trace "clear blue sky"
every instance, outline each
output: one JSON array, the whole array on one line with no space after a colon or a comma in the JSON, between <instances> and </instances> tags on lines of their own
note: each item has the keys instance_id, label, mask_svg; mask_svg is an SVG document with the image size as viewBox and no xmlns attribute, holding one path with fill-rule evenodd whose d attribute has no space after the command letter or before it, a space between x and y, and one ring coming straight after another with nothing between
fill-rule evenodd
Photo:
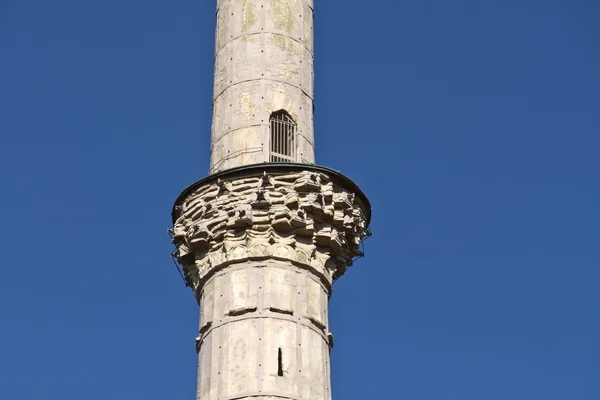
<instances>
[{"instance_id":1,"label":"clear blue sky","mask_svg":"<svg viewBox=\"0 0 600 400\"><path fill-rule=\"evenodd\" d=\"M373 202L373 237L366 243L366 255L337 283L331 303L331 325L337 343L332 353L333 396L338 400L389 399L432 400L596 400L600 398L600 183L600 2L592 0L330 0L316 2L316 130L318 163L337 169L356 180ZM171 205L183 187L204 176L208 169L211 110L215 0L123 0L85 1L0 0L0 208L2 212L0 294L0 399L122 400L189 399L195 398L197 306L172 265L168 233Z\"/></svg>"}]
</instances>

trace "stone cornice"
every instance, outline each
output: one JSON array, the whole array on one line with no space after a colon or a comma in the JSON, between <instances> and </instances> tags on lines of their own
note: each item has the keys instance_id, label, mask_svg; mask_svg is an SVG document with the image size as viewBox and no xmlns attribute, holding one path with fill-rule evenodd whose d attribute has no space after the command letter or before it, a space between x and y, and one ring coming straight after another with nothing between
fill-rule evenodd
<instances>
[{"instance_id":1,"label":"stone cornice","mask_svg":"<svg viewBox=\"0 0 600 400\"><path fill-rule=\"evenodd\" d=\"M195 182L183 190L176 200L171 212L173 225L180 214L182 204L191 192L202 186L212 183L220 179L228 179L237 177L250 176L263 173L264 172L274 174L288 173L296 171L304 171L321 172L327 174L332 181L338 186L342 187L347 191L355 194L362 203L366 218L367 225L369 225L371 218L371 206L367 197L359 187L349 178L344 175L340 172L327 167L301 163L260 163L224 170L207 176Z\"/></svg>"},{"instance_id":2,"label":"stone cornice","mask_svg":"<svg viewBox=\"0 0 600 400\"><path fill-rule=\"evenodd\" d=\"M355 257L361 256L360 243L369 234L368 227L370 208L365 196L351 181L335 171L302 164L264 164L259 166L247 167L226 171L198 182L185 190L177 200L173 211L174 225L172 229L173 242L177 247L177 258L183 266L187 283L197 294L205 282L216 272L230 265L243 262L271 259L287 261L302 268L309 269L329 286L333 280L342 275Z\"/></svg>"}]
</instances>

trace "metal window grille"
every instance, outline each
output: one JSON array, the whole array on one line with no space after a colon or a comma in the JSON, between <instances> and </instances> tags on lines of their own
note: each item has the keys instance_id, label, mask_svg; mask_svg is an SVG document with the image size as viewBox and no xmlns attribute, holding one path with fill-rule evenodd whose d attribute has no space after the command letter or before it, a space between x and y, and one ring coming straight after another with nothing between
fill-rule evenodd
<instances>
[{"instance_id":1,"label":"metal window grille","mask_svg":"<svg viewBox=\"0 0 600 400\"><path fill-rule=\"evenodd\" d=\"M271 114L270 121L271 142L270 161L273 162L296 162L296 124L284 110Z\"/></svg>"}]
</instances>

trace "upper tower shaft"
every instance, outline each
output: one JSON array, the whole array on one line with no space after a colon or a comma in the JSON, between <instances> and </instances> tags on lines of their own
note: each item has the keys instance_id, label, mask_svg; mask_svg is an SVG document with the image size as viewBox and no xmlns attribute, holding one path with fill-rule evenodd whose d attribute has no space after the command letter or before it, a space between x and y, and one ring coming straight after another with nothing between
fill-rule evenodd
<instances>
[{"instance_id":1,"label":"upper tower shaft","mask_svg":"<svg viewBox=\"0 0 600 400\"><path fill-rule=\"evenodd\" d=\"M313 61L313 0L219 0L217 5L216 46L210 173L246 165L267 162L292 162L314 164L313 109L313 82L314 78Z\"/></svg>"}]
</instances>

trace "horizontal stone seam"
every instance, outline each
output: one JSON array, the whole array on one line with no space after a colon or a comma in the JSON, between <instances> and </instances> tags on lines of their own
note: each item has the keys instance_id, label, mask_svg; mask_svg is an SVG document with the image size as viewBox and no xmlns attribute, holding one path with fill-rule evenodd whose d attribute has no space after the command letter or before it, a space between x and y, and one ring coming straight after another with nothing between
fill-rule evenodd
<instances>
[{"instance_id":1,"label":"horizontal stone seam","mask_svg":"<svg viewBox=\"0 0 600 400\"><path fill-rule=\"evenodd\" d=\"M232 160L243 155L253 153L262 153L264 148L258 146L241 149L228 154L224 157L217 160L211 168L210 166L209 173L212 173L216 169L217 169L226 161ZM251 125L241 126L234 129L229 130L222 135L215 141L211 144L210 149L211 153L212 153L216 143L218 142L226 136L234 132L240 131L247 128L255 128L260 126L264 126L268 127L269 124L253 124ZM298 137L302 138L308 143L310 147L314 148L314 144L305 134L298 133Z\"/></svg>"},{"instance_id":2,"label":"horizontal stone seam","mask_svg":"<svg viewBox=\"0 0 600 400\"><path fill-rule=\"evenodd\" d=\"M223 133L217 138L213 138L211 145L211 153L217 143L227 136L227 135L242 129L258 127L269 127L269 122L264 122L262 123L254 123L247 125L242 125L235 127L232 129L227 130ZM299 130L296 134L304 139L314 148L314 142L308 138L309 137L300 132Z\"/></svg>"},{"instance_id":3,"label":"horizontal stone seam","mask_svg":"<svg viewBox=\"0 0 600 400\"><path fill-rule=\"evenodd\" d=\"M270 31L262 30L260 31L254 31L245 33L231 37L224 43L219 47L215 47L215 60L217 54L221 51L229 44L244 37L250 36L254 36L264 34L269 34L287 37L299 44L308 52L314 61L314 52L306 43L301 39L297 39L293 36L283 33L275 31Z\"/></svg>"},{"instance_id":4,"label":"horizontal stone seam","mask_svg":"<svg viewBox=\"0 0 600 400\"><path fill-rule=\"evenodd\" d=\"M271 256L263 256L255 258L251 257L242 259L228 260L217 266L213 266L204 278L200 278L198 288L201 291L209 278L234 264L245 263L249 261L257 261L274 260L281 261L282 259ZM297 268L308 271L318 278L322 284L326 289L328 296L330 296L332 290L332 286L324 275L320 273L315 269L299 262L287 259L283 259L283 261L287 261ZM191 265L196 268L195 264L188 264L187 267Z\"/></svg>"},{"instance_id":5,"label":"horizontal stone seam","mask_svg":"<svg viewBox=\"0 0 600 400\"><path fill-rule=\"evenodd\" d=\"M300 400L300 397L282 393L278 392L274 392L266 391L267 392L251 393L247 393L247 394L224 397L223 400L238 400L246 398L259 397L271 397L287 399L296 400Z\"/></svg>"},{"instance_id":6,"label":"horizontal stone seam","mask_svg":"<svg viewBox=\"0 0 600 400\"><path fill-rule=\"evenodd\" d=\"M269 265L265 265L265 263L257 262L253 262L242 265L233 265L221 270L215 274L205 281L204 280L204 285L208 284L219 277L231 272L249 268L279 268L287 270L293 269L286 263L278 262ZM327 293L332 288L323 284L323 282L319 279L313 279L313 281L319 284L323 290ZM291 266L299 270L294 272L311 272L306 269L301 268L294 265ZM200 292L201 296L205 293L203 288Z\"/></svg>"},{"instance_id":7,"label":"horizontal stone seam","mask_svg":"<svg viewBox=\"0 0 600 400\"><path fill-rule=\"evenodd\" d=\"M262 152L262 147L256 146L249 148L241 149L233 153L229 153L224 157L216 161L209 171L211 172L218 167L227 160L235 158L245 154L251 153ZM254 124L243 126L237 127L233 129L227 131L223 134L211 144L211 154L216 144L217 143L228 135L237 131L248 128L261 127L263 126L268 128L269 124L267 122L262 124ZM314 148L314 143L305 135L299 132L296 134L301 138L305 140L310 146Z\"/></svg>"},{"instance_id":8,"label":"horizontal stone seam","mask_svg":"<svg viewBox=\"0 0 600 400\"><path fill-rule=\"evenodd\" d=\"M283 314L268 312L262 312L257 315L256 313L250 314L246 314L236 317L226 317L218 323L213 323L207 331L202 336L199 341L199 346L201 347L205 339L215 330L228 324L250 319L275 319L289 321L301 325L310 329L321 336L325 343L330 344L326 332L315 327L313 323L306 323L302 321L302 317L294 317L285 315Z\"/></svg>"},{"instance_id":9,"label":"horizontal stone seam","mask_svg":"<svg viewBox=\"0 0 600 400\"><path fill-rule=\"evenodd\" d=\"M298 137L301 137L309 143L314 150L314 142L311 140L305 135L299 132L297 133Z\"/></svg>"},{"instance_id":10,"label":"horizontal stone seam","mask_svg":"<svg viewBox=\"0 0 600 400\"><path fill-rule=\"evenodd\" d=\"M217 99L221 96L229 89L233 87L244 83L256 81L270 81L285 84L299 90L308 97L312 100L314 100L314 95L308 93L302 86L296 85L292 82L287 80L271 78L264 78L263 76L251 79L246 79L233 82L227 84L225 88L213 96L213 109Z\"/></svg>"},{"instance_id":11,"label":"horizontal stone seam","mask_svg":"<svg viewBox=\"0 0 600 400\"><path fill-rule=\"evenodd\" d=\"M222 135L215 139L214 136L211 145L211 153L217 143L227 136L227 135L240 130L248 128L263 127L268 127L270 123L266 122L264 123L254 123L242 126L235 127L232 129L226 130Z\"/></svg>"},{"instance_id":12,"label":"horizontal stone seam","mask_svg":"<svg viewBox=\"0 0 600 400\"><path fill-rule=\"evenodd\" d=\"M226 156L221 158L215 162L208 172L212 172L213 170L218 169L221 165L227 161L247 154L263 152L263 147L255 146L255 147L240 149L232 153L228 153ZM212 146L211 148L211 154L212 152ZM242 127L238 129L243 129Z\"/></svg>"},{"instance_id":13,"label":"horizontal stone seam","mask_svg":"<svg viewBox=\"0 0 600 400\"><path fill-rule=\"evenodd\" d=\"M248 154L259 153L263 153L263 148L258 146L248 148L240 149L232 153L228 153L225 157L223 157L216 161L210 169L211 173L214 170L219 168L224 163L229 160Z\"/></svg>"},{"instance_id":14,"label":"horizontal stone seam","mask_svg":"<svg viewBox=\"0 0 600 400\"><path fill-rule=\"evenodd\" d=\"M254 123L250 123L252 124L233 126L235 127L227 130L215 139L213 135L213 144L211 144L211 150L215 147L213 146L227 135L238 130L248 128L266 126L264 127L269 127L269 122ZM304 138L304 139L312 145L313 143L307 136L299 132L298 131L297 135Z\"/></svg>"}]
</instances>

